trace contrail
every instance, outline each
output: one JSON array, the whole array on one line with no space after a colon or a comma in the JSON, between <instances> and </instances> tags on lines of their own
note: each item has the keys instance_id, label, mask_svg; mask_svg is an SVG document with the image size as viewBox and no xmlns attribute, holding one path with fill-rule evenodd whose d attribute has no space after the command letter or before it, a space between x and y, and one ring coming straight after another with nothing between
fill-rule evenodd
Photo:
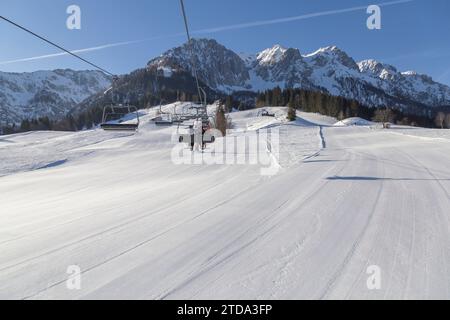
<instances>
[{"instance_id":1,"label":"contrail","mask_svg":"<svg viewBox=\"0 0 450 320\"><path fill-rule=\"evenodd\" d=\"M208 34L248 28L277 24L309 19L313 18L346 13L363 10L366 10L368 6L359 6L350 8L325 11L283 18L246 23L210 28L206 29L194 30L192 34ZM73 53L84 53L107 49L109 48L125 46L164 38L185 36L182 32L176 34L168 35L139 40L114 43L105 45L71 51ZM68 55L69 54L65 52L18 59L0 62L0 65L4 65L16 63L40 60ZM417 0L398 0L397 1L385 2L376 5L383 7L409 3Z\"/></svg>"},{"instance_id":2,"label":"contrail","mask_svg":"<svg viewBox=\"0 0 450 320\"><path fill-rule=\"evenodd\" d=\"M93 47L81 49L73 50L71 52L76 54L80 53L84 53L102 50L115 47L127 46L128 45L146 42L163 38L169 37L171 36L169 36L160 36L156 37L138 40L132 41L121 42L109 44ZM0 62L0 65L4 65L16 63L21 62L25 62L38 60L51 58L69 55L69 54L65 52L56 53L44 55L18 59ZM171 35L174 36L179 36L183 34L179 34L177 35Z\"/></svg>"},{"instance_id":3,"label":"contrail","mask_svg":"<svg viewBox=\"0 0 450 320\"><path fill-rule=\"evenodd\" d=\"M351 8L332 10L326 11L308 14L290 17L270 20L259 21L226 26L200 30L192 32L197 34L206 33L213 33L226 31L231 30L241 29L262 26L268 25L285 23L295 21L303 20L312 18L339 14L346 13L363 10L367 10L368 6L360 6ZM416 0L397 0L399 1L394 1L377 4L379 7L397 5L412 2Z\"/></svg>"},{"instance_id":4,"label":"contrail","mask_svg":"<svg viewBox=\"0 0 450 320\"><path fill-rule=\"evenodd\" d=\"M13 63L32 61L63 56L67 55L69 54L65 52L61 52L59 53L51 54L32 57L6 61L0 62L0 65L12 64ZM74 53L83 53L95 51L115 47L129 45L135 43L142 42L140 41L129 41L127 42L123 42L110 44L99 46L89 48L74 50L70 52Z\"/></svg>"}]
</instances>

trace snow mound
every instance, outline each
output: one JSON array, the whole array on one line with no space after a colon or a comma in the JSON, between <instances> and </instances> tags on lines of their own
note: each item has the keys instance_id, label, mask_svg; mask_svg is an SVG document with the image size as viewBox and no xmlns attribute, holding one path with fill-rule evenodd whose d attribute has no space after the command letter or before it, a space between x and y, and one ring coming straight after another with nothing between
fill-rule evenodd
<instances>
[{"instance_id":1,"label":"snow mound","mask_svg":"<svg viewBox=\"0 0 450 320\"><path fill-rule=\"evenodd\" d=\"M258 130L269 127L275 125L280 125L288 122L287 117L287 107L266 107L264 108L259 108L250 110L235 112L230 113L228 116L232 122L233 131L247 131ZM260 115L263 110L267 111L268 113L273 115L273 117L267 117Z\"/></svg>"},{"instance_id":2,"label":"snow mound","mask_svg":"<svg viewBox=\"0 0 450 320\"><path fill-rule=\"evenodd\" d=\"M338 122L333 125L339 127L348 126L370 126L374 124L374 123L364 119L357 117L352 117L354 118L349 118Z\"/></svg>"},{"instance_id":3,"label":"snow mound","mask_svg":"<svg viewBox=\"0 0 450 320\"><path fill-rule=\"evenodd\" d=\"M309 113L305 112L297 111L297 115L300 119L308 122L312 125L321 126L330 126L334 125L337 121L337 119L333 117L329 116L322 115L318 113Z\"/></svg>"}]
</instances>

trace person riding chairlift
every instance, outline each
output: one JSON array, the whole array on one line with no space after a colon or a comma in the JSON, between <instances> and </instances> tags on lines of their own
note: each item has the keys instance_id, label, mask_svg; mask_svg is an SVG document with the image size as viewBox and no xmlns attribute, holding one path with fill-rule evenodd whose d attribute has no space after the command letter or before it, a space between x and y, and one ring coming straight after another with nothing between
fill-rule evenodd
<instances>
[{"instance_id":1,"label":"person riding chairlift","mask_svg":"<svg viewBox=\"0 0 450 320\"><path fill-rule=\"evenodd\" d=\"M190 145L191 152L192 151L194 150L195 138L195 133L193 128L193 124L192 126L189 126Z\"/></svg>"},{"instance_id":2,"label":"person riding chairlift","mask_svg":"<svg viewBox=\"0 0 450 320\"><path fill-rule=\"evenodd\" d=\"M202 149L205 150L206 148L207 143L206 142L204 138L207 131L211 129L210 123L206 124L208 125L202 125Z\"/></svg>"},{"instance_id":3,"label":"person riding chairlift","mask_svg":"<svg viewBox=\"0 0 450 320\"><path fill-rule=\"evenodd\" d=\"M194 123L193 128L193 138L191 132L191 150L194 151L198 151L203 150L204 143L203 142L203 138L204 132L203 127L203 123L201 119L197 119Z\"/></svg>"}]
</instances>

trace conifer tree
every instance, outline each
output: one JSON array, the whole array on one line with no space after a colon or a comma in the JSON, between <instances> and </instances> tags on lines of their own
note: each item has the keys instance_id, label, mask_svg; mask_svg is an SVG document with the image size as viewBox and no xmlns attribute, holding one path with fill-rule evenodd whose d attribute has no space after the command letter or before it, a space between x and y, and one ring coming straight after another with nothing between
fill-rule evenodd
<instances>
[{"instance_id":1,"label":"conifer tree","mask_svg":"<svg viewBox=\"0 0 450 320\"><path fill-rule=\"evenodd\" d=\"M297 119L295 105L292 94L291 97L291 98L288 104L288 112L287 119L290 121L295 121Z\"/></svg>"},{"instance_id":2,"label":"conifer tree","mask_svg":"<svg viewBox=\"0 0 450 320\"><path fill-rule=\"evenodd\" d=\"M223 137L227 136L226 135L227 127L227 120L225 114L224 106L222 105L220 105L217 109L216 113L215 122L216 129L220 131L221 132Z\"/></svg>"}]
</instances>

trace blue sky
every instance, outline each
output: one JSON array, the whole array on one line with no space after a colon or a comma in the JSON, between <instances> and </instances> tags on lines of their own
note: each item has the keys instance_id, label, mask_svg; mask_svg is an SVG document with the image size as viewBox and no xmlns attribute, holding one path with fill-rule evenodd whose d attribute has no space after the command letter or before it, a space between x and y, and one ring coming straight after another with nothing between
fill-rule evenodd
<instances>
[{"instance_id":1,"label":"blue sky","mask_svg":"<svg viewBox=\"0 0 450 320\"><path fill-rule=\"evenodd\" d=\"M193 35L197 37L213 38L234 51L254 53L276 44L299 48L302 53L309 53L327 45L337 45L356 60L372 58L397 66L401 71L412 70L431 75L434 79L450 85L450 0L418 0L382 7L382 30L371 31L366 28L367 13L362 9L271 24L259 23L255 26L243 28L226 28L222 30L209 30L219 27L276 20L284 18L384 3L393 0L284 0L271 1L255 0L185 0L192 30L204 30ZM117 74L127 73L143 66L152 58L186 41L178 0L22 0L0 0L0 14L17 22L47 37L71 50L99 47L110 44L139 40L134 43L81 53L82 56ZM59 51L0 20L0 67L1 71L18 72L60 68L92 69L69 56L62 56L25 62L3 63L8 61L57 53ZM68 30L66 26L66 8L74 3L82 9L82 30Z\"/></svg>"}]
</instances>

